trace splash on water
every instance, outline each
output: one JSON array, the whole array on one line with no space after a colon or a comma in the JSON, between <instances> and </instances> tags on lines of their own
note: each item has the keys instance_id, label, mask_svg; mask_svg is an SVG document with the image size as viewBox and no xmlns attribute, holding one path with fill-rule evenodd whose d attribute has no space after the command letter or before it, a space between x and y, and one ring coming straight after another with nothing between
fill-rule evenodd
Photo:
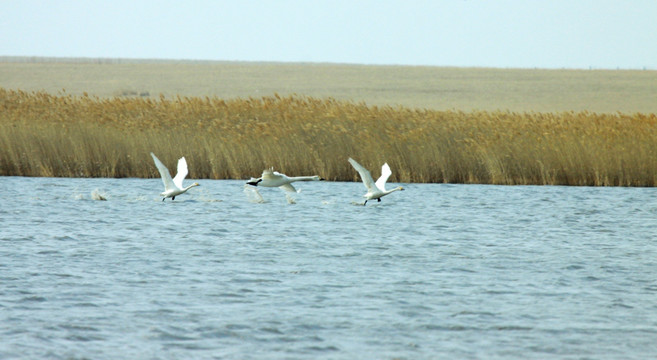
<instances>
[{"instance_id":1,"label":"splash on water","mask_svg":"<svg viewBox=\"0 0 657 360\"><path fill-rule=\"evenodd\" d=\"M96 188L91 193L91 199L93 200L102 201L106 201L107 199L107 193Z\"/></svg>"},{"instance_id":2,"label":"splash on water","mask_svg":"<svg viewBox=\"0 0 657 360\"><path fill-rule=\"evenodd\" d=\"M194 194L190 194L194 197L195 200L203 202L221 202L224 200L218 199L217 199L212 195L204 188L199 188Z\"/></svg>"},{"instance_id":3,"label":"splash on water","mask_svg":"<svg viewBox=\"0 0 657 360\"><path fill-rule=\"evenodd\" d=\"M244 192L247 197L247 201L254 203L265 203L264 199L256 187L248 185L244 185Z\"/></svg>"}]
</instances>

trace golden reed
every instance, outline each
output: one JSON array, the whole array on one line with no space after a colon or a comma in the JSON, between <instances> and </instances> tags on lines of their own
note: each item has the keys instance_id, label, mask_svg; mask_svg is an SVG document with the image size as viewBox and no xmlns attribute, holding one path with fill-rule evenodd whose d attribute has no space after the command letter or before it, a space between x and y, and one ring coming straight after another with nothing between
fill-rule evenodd
<instances>
[{"instance_id":1,"label":"golden reed","mask_svg":"<svg viewBox=\"0 0 657 360\"><path fill-rule=\"evenodd\" d=\"M655 186L657 182L657 114L600 114L583 112L537 113L438 111L382 106L296 96L222 100L218 98L185 97L152 99L144 98L98 98L0 89L0 175L71 177L159 177L150 155L151 150L172 169L180 156L187 156L190 173L189 178L246 179L269 167L294 175L317 174L329 180L360 181L346 159L351 156L370 169L376 178L382 163L387 161L393 170L392 182L583 185L604 186Z\"/></svg>"}]
</instances>

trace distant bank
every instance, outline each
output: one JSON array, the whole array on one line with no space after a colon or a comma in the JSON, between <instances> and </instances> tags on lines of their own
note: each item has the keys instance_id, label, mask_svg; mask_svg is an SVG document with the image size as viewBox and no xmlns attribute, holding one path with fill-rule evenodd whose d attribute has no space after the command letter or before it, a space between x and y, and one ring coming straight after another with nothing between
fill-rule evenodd
<instances>
[{"instance_id":1,"label":"distant bank","mask_svg":"<svg viewBox=\"0 0 657 360\"><path fill-rule=\"evenodd\" d=\"M30 91L42 90L52 94L90 95L103 98L120 97L177 97L258 98L275 94L286 95L294 94L320 98L330 98L379 106L386 105L438 110L544 112L583 111L602 113L657 113L657 70L571 70L464 68L414 66L397 66L309 63L276 63L133 59L12 57L0 57L0 88Z\"/></svg>"}]
</instances>

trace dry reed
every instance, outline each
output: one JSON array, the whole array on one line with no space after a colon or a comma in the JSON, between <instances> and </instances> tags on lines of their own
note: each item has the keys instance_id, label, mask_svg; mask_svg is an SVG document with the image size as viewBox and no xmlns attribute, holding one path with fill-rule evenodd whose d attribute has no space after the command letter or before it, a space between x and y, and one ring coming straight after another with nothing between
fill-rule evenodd
<instances>
[{"instance_id":1,"label":"dry reed","mask_svg":"<svg viewBox=\"0 0 657 360\"><path fill-rule=\"evenodd\" d=\"M179 156L187 156L191 178L242 179L257 175L270 165L288 174L318 174L327 179L346 181L358 180L358 176L345 159L351 156L370 169L376 177L383 162L387 161L393 169L392 182L425 182L618 186L655 186L657 182L657 114L602 114L582 112L539 113L434 111L401 107L377 106L327 99L293 96L225 100L213 97L139 98L113 98L61 95L0 89L0 175L75 177L159 177L149 155L151 151L172 168Z\"/></svg>"}]
</instances>

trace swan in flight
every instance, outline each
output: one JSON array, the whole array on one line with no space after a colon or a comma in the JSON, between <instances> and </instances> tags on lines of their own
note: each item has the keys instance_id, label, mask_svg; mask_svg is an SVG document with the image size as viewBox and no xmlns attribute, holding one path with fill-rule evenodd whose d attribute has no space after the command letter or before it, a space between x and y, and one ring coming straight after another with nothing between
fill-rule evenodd
<instances>
[{"instance_id":1,"label":"swan in flight","mask_svg":"<svg viewBox=\"0 0 657 360\"><path fill-rule=\"evenodd\" d=\"M251 178L247 183L247 185L269 187L278 187L289 192L296 192L296 189L291 184L292 182L301 181L319 181L324 179L316 175L314 176L307 176L289 177L284 174L277 172L271 168L264 170L260 178Z\"/></svg>"},{"instance_id":2,"label":"swan in flight","mask_svg":"<svg viewBox=\"0 0 657 360\"><path fill-rule=\"evenodd\" d=\"M349 158L348 160L351 164L358 172L364 184L368 191L364 196L366 199L364 205L370 200L377 199L379 203L382 197L398 190L404 190L404 187L399 186L390 190L385 190L385 185L389 177L392 173L388 163L383 164L380 178L375 183L369 171L353 159Z\"/></svg>"},{"instance_id":3,"label":"swan in flight","mask_svg":"<svg viewBox=\"0 0 657 360\"><path fill-rule=\"evenodd\" d=\"M162 202L169 197L174 201L176 196L184 193L191 188L200 185L196 182L187 187L183 187L183 181L188 173L187 163L184 157L183 157L178 160L177 171L176 177L172 179L169 171L163 163L151 152L150 153L161 176L165 189L160 195L163 196Z\"/></svg>"}]
</instances>

